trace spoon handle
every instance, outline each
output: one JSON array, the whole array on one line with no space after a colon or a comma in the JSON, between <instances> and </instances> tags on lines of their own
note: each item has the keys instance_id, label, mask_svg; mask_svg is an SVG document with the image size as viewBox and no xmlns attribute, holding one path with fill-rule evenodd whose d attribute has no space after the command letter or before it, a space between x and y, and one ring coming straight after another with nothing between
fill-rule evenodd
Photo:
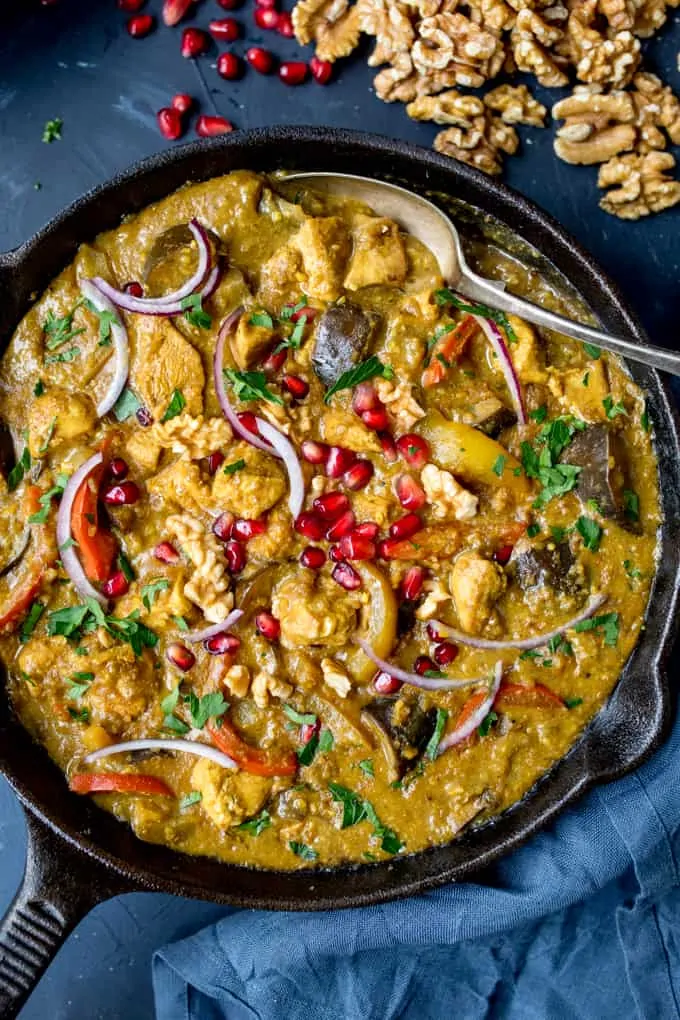
<instances>
[{"instance_id":1,"label":"spoon handle","mask_svg":"<svg viewBox=\"0 0 680 1020\"><path fill-rule=\"evenodd\" d=\"M680 354L659 347L647 346L608 334L545 309L504 290L500 285L479 276L468 269L460 278L457 287L463 294L473 300L487 304L492 307L517 316L570 337L599 347L628 359L633 360L674 375L680 375Z\"/></svg>"}]
</instances>

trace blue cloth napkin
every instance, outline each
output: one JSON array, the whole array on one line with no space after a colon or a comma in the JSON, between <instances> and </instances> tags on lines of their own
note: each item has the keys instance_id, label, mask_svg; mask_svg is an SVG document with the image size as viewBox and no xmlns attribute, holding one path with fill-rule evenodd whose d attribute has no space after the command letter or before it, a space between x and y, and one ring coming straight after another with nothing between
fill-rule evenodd
<instances>
[{"instance_id":1,"label":"blue cloth napkin","mask_svg":"<svg viewBox=\"0 0 680 1020\"><path fill-rule=\"evenodd\" d=\"M313 914L231 911L222 920L194 936L156 952L152 965L158 1020L390 1020L403 1017L424 1020L499 1018L503 1020L672 1020L680 1017L680 726L677 720L671 737L659 753L636 773L594 791L529 843L496 865L488 884L464 883L400 902L368 908Z\"/></svg>"}]
</instances>

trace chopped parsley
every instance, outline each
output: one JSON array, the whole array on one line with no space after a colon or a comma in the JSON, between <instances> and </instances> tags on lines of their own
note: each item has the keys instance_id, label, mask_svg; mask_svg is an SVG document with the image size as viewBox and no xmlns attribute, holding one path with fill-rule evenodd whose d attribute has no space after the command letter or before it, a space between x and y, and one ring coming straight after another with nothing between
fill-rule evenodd
<instances>
[{"instance_id":1,"label":"chopped parsley","mask_svg":"<svg viewBox=\"0 0 680 1020\"><path fill-rule=\"evenodd\" d=\"M8 489L11 492L15 490L21 482L31 466L31 456L28 447L24 447L22 454L8 475L7 481Z\"/></svg>"},{"instance_id":2,"label":"chopped parsley","mask_svg":"<svg viewBox=\"0 0 680 1020\"><path fill-rule=\"evenodd\" d=\"M585 342L582 345L582 346L587 355L591 358L595 360L599 359L601 355L601 349L595 345Z\"/></svg>"},{"instance_id":3,"label":"chopped parsley","mask_svg":"<svg viewBox=\"0 0 680 1020\"><path fill-rule=\"evenodd\" d=\"M135 414L137 410L141 407L141 403L135 394L129 387L125 387L118 398L112 409L114 415L117 421L121 422L126 420Z\"/></svg>"},{"instance_id":4,"label":"chopped parsley","mask_svg":"<svg viewBox=\"0 0 680 1020\"><path fill-rule=\"evenodd\" d=\"M144 647L154 648L158 642L158 636L151 630L139 621L137 611L132 612L129 616L120 618L106 615L97 601L89 597L84 604L69 607L49 613L47 624L47 632L49 636L60 635L77 641L85 634L90 633L102 625L114 639L130 644L134 654L141 657Z\"/></svg>"},{"instance_id":5,"label":"chopped parsley","mask_svg":"<svg viewBox=\"0 0 680 1020\"><path fill-rule=\"evenodd\" d=\"M625 516L630 522L635 522L639 521L640 511L640 503L638 494L634 490L624 489L623 492L624 512Z\"/></svg>"},{"instance_id":6,"label":"chopped parsley","mask_svg":"<svg viewBox=\"0 0 680 1020\"><path fill-rule=\"evenodd\" d=\"M591 373L587 372L583 375L582 380L582 386L587 388L589 385L589 378L590 374Z\"/></svg>"},{"instance_id":7,"label":"chopped parsley","mask_svg":"<svg viewBox=\"0 0 680 1020\"><path fill-rule=\"evenodd\" d=\"M180 692L180 684L178 683L172 690L172 691L161 700L160 705L161 710L164 714L163 727L181 735L186 734L189 730L189 726L174 715L179 700Z\"/></svg>"},{"instance_id":8,"label":"chopped parsley","mask_svg":"<svg viewBox=\"0 0 680 1020\"><path fill-rule=\"evenodd\" d=\"M526 532L528 537L531 538L535 537L539 534L541 529L539 524L536 522L534 522L528 526Z\"/></svg>"},{"instance_id":9,"label":"chopped parsley","mask_svg":"<svg viewBox=\"0 0 680 1020\"><path fill-rule=\"evenodd\" d=\"M63 120L59 117L48 120L45 124L42 135L42 142L45 143L50 144L55 141L60 141L62 137Z\"/></svg>"},{"instance_id":10,"label":"chopped parsley","mask_svg":"<svg viewBox=\"0 0 680 1020\"><path fill-rule=\"evenodd\" d=\"M52 311L48 311L47 316L42 325L46 338L45 345L46 349L51 351L56 349L77 336L86 332L85 327L73 329L73 320L76 312L83 302L81 298L65 316L57 318Z\"/></svg>"},{"instance_id":11,"label":"chopped parsley","mask_svg":"<svg viewBox=\"0 0 680 1020\"><path fill-rule=\"evenodd\" d=\"M222 717L230 706L224 699L222 691L207 694L201 697L192 692L185 696L183 700L187 704L192 724L197 729L203 729L210 719L218 719Z\"/></svg>"},{"instance_id":12,"label":"chopped parsley","mask_svg":"<svg viewBox=\"0 0 680 1020\"><path fill-rule=\"evenodd\" d=\"M426 345L426 352L424 360L424 366L428 367L431 360L431 352L439 340L456 328L455 322L437 327L432 337L427 340Z\"/></svg>"},{"instance_id":13,"label":"chopped parsley","mask_svg":"<svg viewBox=\"0 0 680 1020\"><path fill-rule=\"evenodd\" d=\"M237 371L230 369L226 369L223 374L231 384L237 398L244 402L256 400L265 400L283 406L284 403L280 396L271 392L268 387L265 373L261 371Z\"/></svg>"},{"instance_id":14,"label":"chopped parsley","mask_svg":"<svg viewBox=\"0 0 680 1020\"><path fill-rule=\"evenodd\" d=\"M212 320L209 314L202 308L202 297L200 293L196 293L188 296L180 301L180 306L184 313L185 319L193 326L203 329L208 329L212 324Z\"/></svg>"},{"instance_id":15,"label":"chopped parsley","mask_svg":"<svg viewBox=\"0 0 680 1020\"><path fill-rule=\"evenodd\" d=\"M111 334L112 326L121 324L117 314L106 309L100 309L91 301L85 298L84 305L99 319L99 346L107 346L111 341Z\"/></svg>"},{"instance_id":16,"label":"chopped parsley","mask_svg":"<svg viewBox=\"0 0 680 1020\"><path fill-rule=\"evenodd\" d=\"M550 528L551 536L556 543L561 543L565 538L569 531L570 530L562 526L552 525Z\"/></svg>"},{"instance_id":17,"label":"chopped parsley","mask_svg":"<svg viewBox=\"0 0 680 1020\"><path fill-rule=\"evenodd\" d=\"M529 413L531 414L529 416L535 423L542 424L546 420L548 411L546 405L542 405Z\"/></svg>"},{"instance_id":18,"label":"chopped parsley","mask_svg":"<svg viewBox=\"0 0 680 1020\"><path fill-rule=\"evenodd\" d=\"M57 498L62 495L68 481L68 475L58 474L55 486L40 495L38 502L42 508L29 516L28 522L32 524L43 524L47 522L51 508L53 498ZM60 549L60 551L69 547L66 542ZM72 540L71 544L76 544Z\"/></svg>"},{"instance_id":19,"label":"chopped parsley","mask_svg":"<svg viewBox=\"0 0 680 1020\"><path fill-rule=\"evenodd\" d=\"M610 395L604 398L602 402L607 418L611 420L620 415L625 415L626 411L624 406L620 402L614 403L612 396Z\"/></svg>"},{"instance_id":20,"label":"chopped parsley","mask_svg":"<svg viewBox=\"0 0 680 1020\"><path fill-rule=\"evenodd\" d=\"M85 723L89 723L89 710L85 707L79 709L68 706L68 712L72 719L78 722Z\"/></svg>"},{"instance_id":21,"label":"chopped parsley","mask_svg":"<svg viewBox=\"0 0 680 1020\"><path fill-rule=\"evenodd\" d=\"M334 742L334 737L329 729L324 729L319 732L314 732L311 737L304 746L297 751L297 757L300 765L307 766L311 764L318 752L326 752L332 749ZM284 710L290 706L284 706ZM316 720L315 716L310 717Z\"/></svg>"},{"instance_id":22,"label":"chopped parsley","mask_svg":"<svg viewBox=\"0 0 680 1020\"><path fill-rule=\"evenodd\" d=\"M160 578L142 586L141 591L143 605L150 612L157 597L161 592L166 591L170 586L170 581L166 578Z\"/></svg>"},{"instance_id":23,"label":"chopped parsley","mask_svg":"<svg viewBox=\"0 0 680 1020\"><path fill-rule=\"evenodd\" d=\"M117 564L119 568L128 582L132 582L135 577L134 571L130 562L126 555L122 551L118 553L117 560Z\"/></svg>"},{"instance_id":24,"label":"chopped parsley","mask_svg":"<svg viewBox=\"0 0 680 1020\"><path fill-rule=\"evenodd\" d=\"M265 311L259 311L253 313L248 320L249 324L258 327L270 329L274 329L274 321L271 315Z\"/></svg>"},{"instance_id":25,"label":"chopped parsley","mask_svg":"<svg viewBox=\"0 0 680 1020\"><path fill-rule=\"evenodd\" d=\"M359 762L358 766L361 771L370 778L374 778L374 764L372 759L364 759Z\"/></svg>"},{"instance_id":26,"label":"chopped parsley","mask_svg":"<svg viewBox=\"0 0 680 1020\"><path fill-rule=\"evenodd\" d=\"M246 832L253 836L258 836L266 829L272 826L271 816L267 810L263 809L258 815L241 823L235 827L236 831Z\"/></svg>"},{"instance_id":27,"label":"chopped parsley","mask_svg":"<svg viewBox=\"0 0 680 1020\"><path fill-rule=\"evenodd\" d=\"M378 377L389 379L394 378L394 372L391 366L385 364L375 355L371 355L369 358L343 373L329 388L324 397L325 403L329 403L331 397L341 390L353 388L362 382Z\"/></svg>"},{"instance_id":28,"label":"chopped parsley","mask_svg":"<svg viewBox=\"0 0 680 1020\"><path fill-rule=\"evenodd\" d=\"M304 844L296 841L289 841L288 845L290 850L296 855L304 860L313 861L318 858L318 854L316 851Z\"/></svg>"},{"instance_id":29,"label":"chopped parsley","mask_svg":"<svg viewBox=\"0 0 680 1020\"><path fill-rule=\"evenodd\" d=\"M567 709L572 709L579 706L579 705L583 704L583 699L579 697L573 697L571 698L564 698L563 700L564 704Z\"/></svg>"},{"instance_id":30,"label":"chopped parsley","mask_svg":"<svg viewBox=\"0 0 680 1020\"><path fill-rule=\"evenodd\" d=\"M635 566L631 560L627 559L623 561L623 565L627 575L630 580L638 580L642 578L642 572Z\"/></svg>"},{"instance_id":31,"label":"chopped parsley","mask_svg":"<svg viewBox=\"0 0 680 1020\"><path fill-rule=\"evenodd\" d=\"M179 801L178 805L180 813L183 813L193 806L201 802L202 798L202 793L199 791L192 791L192 792L182 797Z\"/></svg>"},{"instance_id":32,"label":"chopped parsley","mask_svg":"<svg viewBox=\"0 0 680 1020\"><path fill-rule=\"evenodd\" d=\"M330 751L334 745L334 738L332 732L328 729L322 729L319 738L318 751L324 753Z\"/></svg>"},{"instance_id":33,"label":"chopped parsley","mask_svg":"<svg viewBox=\"0 0 680 1020\"><path fill-rule=\"evenodd\" d=\"M65 351L47 356L43 359L45 364L58 363L69 363L76 359L80 354L80 348L74 346Z\"/></svg>"},{"instance_id":34,"label":"chopped parsley","mask_svg":"<svg viewBox=\"0 0 680 1020\"><path fill-rule=\"evenodd\" d=\"M494 711L490 711L482 721L478 728L478 735L483 738L487 736L492 728L498 720L498 714Z\"/></svg>"},{"instance_id":35,"label":"chopped parsley","mask_svg":"<svg viewBox=\"0 0 680 1020\"><path fill-rule=\"evenodd\" d=\"M43 395L45 391L45 387L42 379L39 378L35 384L33 392L34 392L34 396L38 397Z\"/></svg>"},{"instance_id":36,"label":"chopped parsley","mask_svg":"<svg viewBox=\"0 0 680 1020\"><path fill-rule=\"evenodd\" d=\"M34 601L31 606L28 614L22 624L20 631L20 639L21 643L25 643L31 636L45 609L45 605L38 601Z\"/></svg>"},{"instance_id":37,"label":"chopped parsley","mask_svg":"<svg viewBox=\"0 0 680 1020\"><path fill-rule=\"evenodd\" d=\"M174 388L170 401L166 410L161 419L161 423L164 423L180 415L186 405L186 401L180 389Z\"/></svg>"},{"instance_id":38,"label":"chopped parsley","mask_svg":"<svg viewBox=\"0 0 680 1020\"><path fill-rule=\"evenodd\" d=\"M78 701L88 690L92 682L95 678L95 674L91 672L87 672L83 671L74 673L66 680L69 685L69 690L67 696L68 700Z\"/></svg>"},{"instance_id":39,"label":"chopped parsley","mask_svg":"<svg viewBox=\"0 0 680 1020\"><path fill-rule=\"evenodd\" d=\"M597 552L600 546L603 530L599 524L591 518L584 516L580 516L577 521L575 526L576 530L581 536L583 540L585 548L593 552Z\"/></svg>"},{"instance_id":40,"label":"chopped parsley","mask_svg":"<svg viewBox=\"0 0 680 1020\"><path fill-rule=\"evenodd\" d=\"M369 800L365 800L349 789L337 783L330 782L329 789L333 800L342 804L343 812L341 827L343 829L367 820L373 826L375 835L381 840L381 846L384 851L393 855L403 848L403 843L393 831L383 825Z\"/></svg>"},{"instance_id":41,"label":"chopped parsley","mask_svg":"<svg viewBox=\"0 0 680 1020\"><path fill-rule=\"evenodd\" d=\"M542 484L542 489L533 505L537 509L543 508L553 498L566 494L576 486L581 467L558 462L560 457L577 432L586 428L586 423L571 416L562 416L543 426L537 437L538 450L526 440L521 443L521 460L527 477L536 479Z\"/></svg>"},{"instance_id":42,"label":"chopped parsley","mask_svg":"<svg viewBox=\"0 0 680 1020\"><path fill-rule=\"evenodd\" d=\"M234 474L242 470L246 467L246 461L242 458L236 461L229 464L224 467L223 471L225 475L229 476Z\"/></svg>"},{"instance_id":43,"label":"chopped parsley","mask_svg":"<svg viewBox=\"0 0 680 1020\"><path fill-rule=\"evenodd\" d=\"M442 289L435 292L435 300L438 305L452 305L461 311L492 320L505 331L508 341L514 343L518 341L517 335L506 315L502 312L480 303L470 304L460 299L450 289Z\"/></svg>"},{"instance_id":44,"label":"chopped parsley","mask_svg":"<svg viewBox=\"0 0 680 1020\"><path fill-rule=\"evenodd\" d=\"M426 746L424 754L425 758L432 760L436 758L438 749L448 717L448 713L445 709L439 708L437 710L434 730Z\"/></svg>"},{"instance_id":45,"label":"chopped parsley","mask_svg":"<svg viewBox=\"0 0 680 1020\"><path fill-rule=\"evenodd\" d=\"M43 454L47 452L57 424L57 416L55 415L49 424L44 441L38 451L39 454Z\"/></svg>"},{"instance_id":46,"label":"chopped parsley","mask_svg":"<svg viewBox=\"0 0 680 1020\"><path fill-rule=\"evenodd\" d=\"M176 616L171 617L177 626L180 631L185 632L189 630L189 626L186 620L183 616L176 615Z\"/></svg>"},{"instance_id":47,"label":"chopped parsley","mask_svg":"<svg viewBox=\"0 0 680 1020\"><path fill-rule=\"evenodd\" d=\"M619 637L620 628L619 613L613 612L581 621L574 626L574 630L579 633L596 630L602 632L605 645L612 647L616 645Z\"/></svg>"},{"instance_id":48,"label":"chopped parsley","mask_svg":"<svg viewBox=\"0 0 680 1020\"><path fill-rule=\"evenodd\" d=\"M283 307L280 314L280 319L285 322L291 320L293 316L299 312L308 305L308 298L304 295L301 296L297 303L293 305L292 304L288 304Z\"/></svg>"},{"instance_id":49,"label":"chopped parsley","mask_svg":"<svg viewBox=\"0 0 680 1020\"><path fill-rule=\"evenodd\" d=\"M315 714L309 713L300 713L292 706L288 704L284 704L283 707L284 714L293 722L299 725L316 725L318 718Z\"/></svg>"},{"instance_id":50,"label":"chopped parsley","mask_svg":"<svg viewBox=\"0 0 680 1020\"><path fill-rule=\"evenodd\" d=\"M561 652L565 655L569 656L573 656L573 648L570 642L565 638L563 634L558 634L551 638L547 645L548 652L552 654Z\"/></svg>"},{"instance_id":51,"label":"chopped parsley","mask_svg":"<svg viewBox=\"0 0 680 1020\"><path fill-rule=\"evenodd\" d=\"M506 462L506 457L501 454L497 458L491 468L492 472L500 478L503 474Z\"/></svg>"}]
</instances>

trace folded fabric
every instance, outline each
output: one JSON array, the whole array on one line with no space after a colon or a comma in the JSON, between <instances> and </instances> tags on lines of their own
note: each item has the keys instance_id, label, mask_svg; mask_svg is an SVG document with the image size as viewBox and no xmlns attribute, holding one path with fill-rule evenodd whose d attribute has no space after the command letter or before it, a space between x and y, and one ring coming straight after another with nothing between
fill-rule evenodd
<instances>
[{"instance_id":1,"label":"folded fabric","mask_svg":"<svg viewBox=\"0 0 680 1020\"><path fill-rule=\"evenodd\" d=\"M154 991L158 1020L332 1020L390 1020L397 1017L424 1020L498 1018L505 1020L633 1020L673 1020L680 1015L680 722L676 721L671 737L654 758L635 773L594 791L547 829L484 874L484 883L460 883L422 896L385 905L352 910L305 914L235 910L197 935L157 951L153 961Z\"/></svg>"}]
</instances>

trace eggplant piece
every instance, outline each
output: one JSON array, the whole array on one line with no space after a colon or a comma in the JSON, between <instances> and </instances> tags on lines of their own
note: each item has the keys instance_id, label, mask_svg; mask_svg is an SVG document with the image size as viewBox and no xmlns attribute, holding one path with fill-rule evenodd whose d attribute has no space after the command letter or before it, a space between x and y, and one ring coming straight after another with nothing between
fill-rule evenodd
<instances>
[{"instance_id":1,"label":"eggplant piece","mask_svg":"<svg viewBox=\"0 0 680 1020\"><path fill-rule=\"evenodd\" d=\"M581 468L576 489L579 498L585 503L591 500L596 502L602 516L612 518L619 516L619 501L614 476L611 433L607 426L595 423L577 434L565 450L561 459L564 462Z\"/></svg>"},{"instance_id":2,"label":"eggplant piece","mask_svg":"<svg viewBox=\"0 0 680 1020\"><path fill-rule=\"evenodd\" d=\"M494 397L490 397L479 402L472 408L475 416L475 426L490 437L496 439L503 430L516 424L517 418L515 413Z\"/></svg>"},{"instance_id":3,"label":"eggplant piece","mask_svg":"<svg viewBox=\"0 0 680 1020\"><path fill-rule=\"evenodd\" d=\"M436 709L432 708L425 711L417 700L408 700L401 696L389 698L377 698L365 707L364 712L373 717L387 735L395 750L400 777L415 766L421 758L435 729L437 717Z\"/></svg>"},{"instance_id":4,"label":"eggplant piece","mask_svg":"<svg viewBox=\"0 0 680 1020\"><path fill-rule=\"evenodd\" d=\"M330 306L319 319L312 361L314 370L319 378L327 387L335 383L340 376L351 369L364 358L376 323L376 318L367 314L359 307L348 301Z\"/></svg>"},{"instance_id":5,"label":"eggplant piece","mask_svg":"<svg viewBox=\"0 0 680 1020\"><path fill-rule=\"evenodd\" d=\"M10 431L6 423L0 420L0 472L6 480L16 464L16 454L13 439Z\"/></svg>"},{"instance_id":6,"label":"eggplant piece","mask_svg":"<svg viewBox=\"0 0 680 1020\"><path fill-rule=\"evenodd\" d=\"M509 566L519 585L525 593L544 586L566 594L574 595L583 590L585 580L582 567L575 557L568 542L549 542L545 544L532 544L527 541L520 541L515 546Z\"/></svg>"},{"instance_id":7,"label":"eggplant piece","mask_svg":"<svg viewBox=\"0 0 680 1020\"><path fill-rule=\"evenodd\" d=\"M152 275L159 266L178 254L181 250L194 242L193 235L190 230L188 224L178 224L160 233L155 239L144 265L142 275L144 282L148 282ZM217 234L208 227L206 233L214 252L219 252L221 247L221 240Z\"/></svg>"}]
</instances>

